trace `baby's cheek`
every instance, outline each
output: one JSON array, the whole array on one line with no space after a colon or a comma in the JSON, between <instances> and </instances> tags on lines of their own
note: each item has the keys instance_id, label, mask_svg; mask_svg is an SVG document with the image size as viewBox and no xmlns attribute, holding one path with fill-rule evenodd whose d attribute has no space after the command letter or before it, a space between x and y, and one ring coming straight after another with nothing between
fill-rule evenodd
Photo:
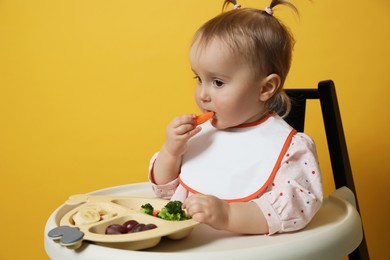
<instances>
[{"instance_id":1,"label":"baby's cheek","mask_svg":"<svg viewBox=\"0 0 390 260\"><path fill-rule=\"evenodd\" d=\"M195 101L198 107L201 108L201 104L202 104L200 100L196 94L195 96Z\"/></svg>"}]
</instances>

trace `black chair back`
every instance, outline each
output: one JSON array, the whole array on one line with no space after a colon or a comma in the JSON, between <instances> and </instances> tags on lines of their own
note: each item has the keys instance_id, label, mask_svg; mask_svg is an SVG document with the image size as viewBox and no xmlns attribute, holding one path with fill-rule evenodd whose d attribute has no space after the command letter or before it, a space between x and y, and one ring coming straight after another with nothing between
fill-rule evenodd
<instances>
[{"instance_id":1,"label":"black chair back","mask_svg":"<svg viewBox=\"0 0 390 260\"><path fill-rule=\"evenodd\" d=\"M336 189L346 186L354 193L356 200L357 211L360 213L357 195L355 188L348 152L344 134L340 112L334 83L330 80L319 82L318 89L286 89L286 93L290 97L292 105L291 111L285 119L293 128L300 132L304 132L306 104L306 100L311 99L317 99L320 101L323 119L331 162L334 180ZM369 259L368 251L364 234L363 232L363 241L357 249L349 255L349 259Z\"/></svg>"}]
</instances>

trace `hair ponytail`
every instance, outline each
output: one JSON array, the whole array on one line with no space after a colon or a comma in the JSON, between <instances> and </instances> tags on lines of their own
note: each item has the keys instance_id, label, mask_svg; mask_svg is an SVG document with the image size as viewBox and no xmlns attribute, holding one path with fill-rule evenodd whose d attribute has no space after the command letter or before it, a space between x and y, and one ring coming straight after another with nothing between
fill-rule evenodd
<instances>
[{"instance_id":1,"label":"hair ponytail","mask_svg":"<svg viewBox=\"0 0 390 260\"><path fill-rule=\"evenodd\" d=\"M299 15L299 11L298 10L295 6L296 5L294 5L288 1L280 0L272 0L269 6L271 9L278 5L284 5L290 8L298 15Z\"/></svg>"}]
</instances>

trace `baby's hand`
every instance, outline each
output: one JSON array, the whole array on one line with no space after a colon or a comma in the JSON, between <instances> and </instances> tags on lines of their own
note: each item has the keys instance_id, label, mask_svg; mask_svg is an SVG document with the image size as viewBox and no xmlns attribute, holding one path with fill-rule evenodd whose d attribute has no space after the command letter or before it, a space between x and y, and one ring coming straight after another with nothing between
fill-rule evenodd
<instances>
[{"instance_id":1,"label":"baby's hand","mask_svg":"<svg viewBox=\"0 0 390 260\"><path fill-rule=\"evenodd\" d=\"M188 214L192 216L192 219L201 223L204 223L209 225L216 229L226 229L229 223L229 213L230 207L228 203L214 196L200 194L196 194L189 197L184 201L183 206L187 211Z\"/></svg>"},{"instance_id":2,"label":"baby's hand","mask_svg":"<svg viewBox=\"0 0 390 260\"><path fill-rule=\"evenodd\" d=\"M201 128L196 126L195 120L196 116L194 115L183 115L175 118L167 127L166 134L166 138L165 149L173 156L179 156L183 155L186 149L188 140L195 135L200 132Z\"/></svg>"}]
</instances>

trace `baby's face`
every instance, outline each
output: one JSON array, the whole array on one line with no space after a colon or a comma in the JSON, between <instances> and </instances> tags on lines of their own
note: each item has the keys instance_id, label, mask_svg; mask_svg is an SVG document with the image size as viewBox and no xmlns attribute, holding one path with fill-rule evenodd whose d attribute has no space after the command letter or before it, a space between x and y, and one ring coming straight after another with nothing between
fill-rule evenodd
<instances>
[{"instance_id":1,"label":"baby's face","mask_svg":"<svg viewBox=\"0 0 390 260\"><path fill-rule=\"evenodd\" d=\"M235 126L256 121L262 117L267 109L264 102L259 101L262 79L257 79L247 63L234 57L226 45L217 40L214 40L205 47L199 45L196 41L190 50L190 60L193 71L198 81L195 93L195 98L198 105L202 112L211 111L215 112L212 122L213 126L219 129L224 129Z\"/></svg>"}]
</instances>

